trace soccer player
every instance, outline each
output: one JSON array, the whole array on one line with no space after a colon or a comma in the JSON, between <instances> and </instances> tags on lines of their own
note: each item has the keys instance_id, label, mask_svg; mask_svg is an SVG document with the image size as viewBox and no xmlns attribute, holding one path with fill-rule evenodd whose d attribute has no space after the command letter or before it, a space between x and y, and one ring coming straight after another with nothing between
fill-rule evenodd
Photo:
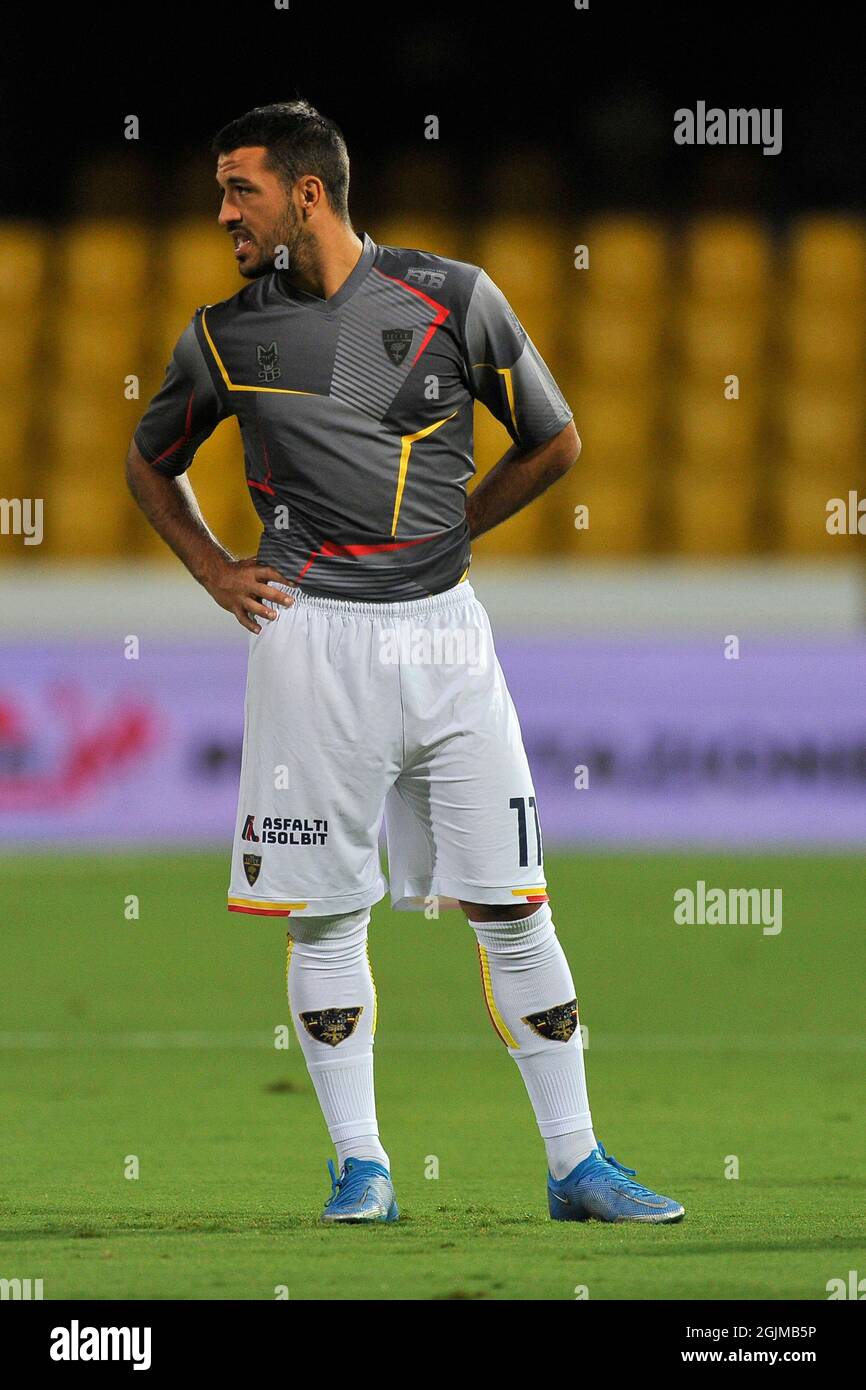
<instances>
[{"instance_id":1,"label":"soccer player","mask_svg":"<svg viewBox=\"0 0 866 1390\"><path fill-rule=\"evenodd\" d=\"M288 920L288 992L292 1018L339 1162L321 1219L330 1222L395 1221L398 1215L388 1156L380 1141L372 1082L376 997L366 946L370 910L389 887L380 870L377 835L385 818L391 901L396 908L460 904L477 938L484 994L493 1025L521 1072L547 1152L549 1210L553 1219L667 1222L683 1217L682 1205L638 1185L595 1139L587 1095L574 984L551 918L537 805L515 711L494 652L488 618L468 579L471 540L523 508L571 467L581 450L571 410L501 291L481 268L424 251L379 245L353 229L348 210L349 158L341 131L304 101L259 107L222 128L213 143L222 202L219 219L247 285L227 301L197 309L132 440L127 465L128 484L148 519L210 595L250 632L243 754L228 906L231 911ZM240 421L248 489L264 529L256 558L234 558L208 529L185 474L200 444L231 414ZM472 400L480 399L508 431L514 444L467 499L466 486L474 472Z\"/></svg>"}]
</instances>

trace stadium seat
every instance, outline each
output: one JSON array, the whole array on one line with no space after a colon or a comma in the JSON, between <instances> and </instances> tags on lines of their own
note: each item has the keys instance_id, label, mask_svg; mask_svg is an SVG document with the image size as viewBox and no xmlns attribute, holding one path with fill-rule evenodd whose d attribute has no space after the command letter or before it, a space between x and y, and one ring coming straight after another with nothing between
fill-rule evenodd
<instances>
[{"instance_id":1,"label":"stadium seat","mask_svg":"<svg viewBox=\"0 0 866 1390\"><path fill-rule=\"evenodd\" d=\"M687 297L671 316L669 350L690 376L722 387L726 377L733 374L739 378L741 397L763 391L765 387L763 371L767 339L767 316L758 305L744 306Z\"/></svg>"},{"instance_id":2,"label":"stadium seat","mask_svg":"<svg viewBox=\"0 0 866 1390\"><path fill-rule=\"evenodd\" d=\"M761 403L747 392L740 400L725 400L721 388L709 390L704 386L682 386L672 381L669 426L672 457L679 467L703 470L716 469L723 477L756 469L762 428Z\"/></svg>"},{"instance_id":3,"label":"stadium seat","mask_svg":"<svg viewBox=\"0 0 866 1390\"><path fill-rule=\"evenodd\" d=\"M687 292L702 300L718 301L729 306L755 304L767 294L773 269L772 250L768 234L757 221L736 216L716 215L697 218L687 230L683 249L685 266L685 287Z\"/></svg>"},{"instance_id":4,"label":"stadium seat","mask_svg":"<svg viewBox=\"0 0 866 1390\"><path fill-rule=\"evenodd\" d=\"M408 211L398 216L391 215L376 221L374 230L369 233L379 245L414 248L450 258L473 263L473 247L470 233L465 226L449 219L438 219Z\"/></svg>"},{"instance_id":5,"label":"stadium seat","mask_svg":"<svg viewBox=\"0 0 866 1390\"><path fill-rule=\"evenodd\" d=\"M640 387L658 373L665 357L665 345L661 337L662 317L658 305L652 301L644 301L636 305L605 302L602 298L585 294L576 297L568 312L562 338L562 358L581 381L625 387Z\"/></svg>"},{"instance_id":6,"label":"stadium seat","mask_svg":"<svg viewBox=\"0 0 866 1390\"><path fill-rule=\"evenodd\" d=\"M811 385L845 387L854 394L859 394L866 365L866 316L856 300L825 302L807 298L793 300L789 305L782 328L781 349L793 381L807 388Z\"/></svg>"},{"instance_id":7,"label":"stadium seat","mask_svg":"<svg viewBox=\"0 0 866 1390\"><path fill-rule=\"evenodd\" d=\"M555 224L540 225L527 219L509 217L484 226L478 241L478 262L503 292L518 318L543 357L550 362L558 348L563 298L563 277L578 274L572 267L572 256L569 239L564 230Z\"/></svg>"},{"instance_id":8,"label":"stadium seat","mask_svg":"<svg viewBox=\"0 0 866 1390\"><path fill-rule=\"evenodd\" d=\"M666 238L662 228L647 219L610 216L591 219L572 235L570 248L570 264L573 260L573 245L580 243L588 246L589 266L588 270L575 271L577 285L593 298L608 304L617 304L622 307L642 305L654 300L661 300L669 293Z\"/></svg>"},{"instance_id":9,"label":"stadium seat","mask_svg":"<svg viewBox=\"0 0 866 1390\"><path fill-rule=\"evenodd\" d=\"M97 396L117 391L122 397L127 376L138 375L140 382L139 391L145 392L142 384L143 346L141 340L141 323L138 314L87 314L80 309L68 312L64 329L54 340L53 351L58 383L62 388Z\"/></svg>"},{"instance_id":10,"label":"stadium seat","mask_svg":"<svg viewBox=\"0 0 866 1390\"><path fill-rule=\"evenodd\" d=\"M666 533L661 539L662 549L690 555L734 555L747 553L758 547L758 480L754 471L690 467L674 467L668 480L668 505L662 511Z\"/></svg>"},{"instance_id":11,"label":"stadium seat","mask_svg":"<svg viewBox=\"0 0 866 1390\"><path fill-rule=\"evenodd\" d=\"M42 478L33 471L28 443L28 433L31 422L30 397L26 394L8 394L4 392L0 394L0 496L8 498L31 495L34 485L41 486ZM5 548L0 544L0 553Z\"/></svg>"},{"instance_id":12,"label":"stadium seat","mask_svg":"<svg viewBox=\"0 0 866 1390\"><path fill-rule=\"evenodd\" d=\"M38 313L40 293L46 277L52 239L47 230L32 222L0 221L0 323L15 322L5 316L12 313Z\"/></svg>"},{"instance_id":13,"label":"stadium seat","mask_svg":"<svg viewBox=\"0 0 866 1390\"><path fill-rule=\"evenodd\" d=\"M562 386L574 414L574 422L582 442L582 452L576 468L580 470L591 468L599 478L636 479L652 472L659 449L658 396L652 388L626 390L615 386L578 386L570 391Z\"/></svg>"},{"instance_id":14,"label":"stadium seat","mask_svg":"<svg viewBox=\"0 0 866 1390\"><path fill-rule=\"evenodd\" d=\"M866 297L866 227L861 219L833 215L815 215L802 218L794 224L788 243L789 292L801 300L814 302L824 306L861 304Z\"/></svg>"},{"instance_id":15,"label":"stadium seat","mask_svg":"<svg viewBox=\"0 0 866 1390\"><path fill-rule=\"evenodd\" d=\"M59 246L61 307L66 311L78 306L89 315L100 311L125 312L140 317L142 304L146 304L149 292L151 242L148 230L141 223L102 219L74 222L62 235Z\"/></svg>"},{"instance_id":16,"label":"stadium seat","mask_svg":"<svg viewBox=\"0 0 866 1390\"><path fill-rule=\"evenodd\" d=\"M778 399L776 420L783 459L788 467L802 471L810 470L823 478L840 470L849 477L858 469L863 457L864 427L864 407L862 395L835 386L789 384L781 392Z\"/></svg>"},{"instance_id":17,"label":"stadium seat","mask_svg":"<svg viewBox=\"0 0 866 1390\"><path fill-rule=\"evenodd\" d=\"M866 496L862 465L855 468L843 464L823 478L811 468L785 467L780 470L774 484L774 505L781 549L792 555L819 555L827 559L849 558L853 554L862 555L865 537L860 535L832 534L827 531L828 503L834 498L843 499L847 509L849 489L857 491L860 498Z\"/></svg>"},{"instance_id":18,"label":"stadium seat","mask_svg":"<svg viewBox=\"0 0 866 1390\"><path fill-rule=\"evenodd\" d=\"M240 276L232 258L232 246L227 234L220 229L215 219L191 219L172 224L165 229L160 243L161 251L160 260L161 280L159 291L163 300L187 305L185 323L199 305L217 303L236 294L246 282Z\"/></svg>"}]
</instances>

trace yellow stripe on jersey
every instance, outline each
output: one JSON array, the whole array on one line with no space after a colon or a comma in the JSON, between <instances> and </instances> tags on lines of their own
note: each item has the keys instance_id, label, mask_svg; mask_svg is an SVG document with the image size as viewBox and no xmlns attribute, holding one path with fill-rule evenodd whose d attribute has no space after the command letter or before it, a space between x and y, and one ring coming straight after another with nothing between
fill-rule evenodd
<instances>
[{"instance_id":1,"label":"yellow stripe on jersey","mask_svg":"<svg viewBox=\"0 0 866 1390\"><path fill-rule=\"evenodd\" d=\"M499 1011L494 999L487 950L478 942L478 950L481 967L481 974L485 1000L492 1023L499 1036L506 1046L519 1050L519 1044L513 1037Z\"/></svg>"},{"instance_id":2,"label":"yellow stripe on jersey","mask_svg":"<svg viewBox=\"0 0 866 1390\"><path fill-rule=\"evenodd\" d=\"M528 896L547 892L546 891L546 884L536 887L524 888L511 890L512 896Z\"/></svg>"},{"instance_id":3,"label":"yellow stripe on jersey","mask_svg":"<svg viewBox=\"0 0 866 1390\"><path fill-rule=\"evenodd\" d=\"M489 363L478 363L473 365L473 369L480 367L487 367L495 371L503 377L505 386L509 409L515 433L518 434L518 430L516 418L513 385L512 372L512 368L501 368Z\"/></svg>"},{"instance_id":4,"label":"yellow stripe on jersey","mask_svg":"<svg viewBox=\"0 0 866 1390\"><path fill-rule=\"evenodd\" d=\"M391 536L396 536L398 520L408 469L409 459L413 443L429 435L455 416L459 411L455 411L450 415L435 422L414 434L408 434L401 436L401 449L397 487L392 523Z\"/></svg>"},{"instance_id":5,"label":"yellow stripe on jersey","mask_svg":"<svg viewBox=\"0 0 866 1390\"><path fill-rule=\"evenodd\" d=\"M294 394L308 396L315 396L319 394L311 392L272 387L234 384L230 378L208 329L206 319L206 312L203 310L201 319L203 330L217 366L228 390L235 391L265 392L283 394Z\"/></svg>"}]
</instances>

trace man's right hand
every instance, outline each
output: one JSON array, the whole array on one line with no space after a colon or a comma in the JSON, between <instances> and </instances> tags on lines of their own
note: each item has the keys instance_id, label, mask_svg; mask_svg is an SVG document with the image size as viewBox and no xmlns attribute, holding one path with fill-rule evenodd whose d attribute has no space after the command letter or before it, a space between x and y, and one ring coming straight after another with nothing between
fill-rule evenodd
<instances>
[{"instance_id":1,"label":"man's right hand","mask_svg":"<svg viewBox=\"0 0 866 1390\"><path fill-rule=\"evenodd\" d=\"M220 606L234 615L242 626L253 633L260 633L262 629L252 615L258 615L270 621L279 616L275 610L264 605L264 599L286 608L294 603L293 597L270 586L268 581L284 584L292 583L272 567L259 564L255 556L240 559L221 561L202 582L206 590Z\"/></svg>"}]
</instances>

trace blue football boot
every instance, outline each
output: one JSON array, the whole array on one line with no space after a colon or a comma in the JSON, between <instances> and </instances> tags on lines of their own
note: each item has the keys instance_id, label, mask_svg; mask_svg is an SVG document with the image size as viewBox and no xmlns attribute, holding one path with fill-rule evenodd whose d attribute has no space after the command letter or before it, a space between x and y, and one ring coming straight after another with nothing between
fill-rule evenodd
<instances>
[{"instance_id":1,"label":"blue football boot","mask_svg":"<svg viewBox=\"0 0 866 1390\"><path fill-rule=\"evenodd\" d=\"M350 1157L346 1160L338 1179L334 1163L329 1159L328 1166L332 1184L332 1192L319 1219L323 1223L341 1223L396 1222L399 1216L393 1185L388 1170L378 1162Z\"/></svg>"},{"instance_id":2,"label":"blue football boot","mask_svg":"<svg viewBox=\"0 0 866 1390\"><path fill-rule=\"evenodd\" d=\"M551 1219L584 1221L593 1219L608 1222L674 1223L682 1220L685 1214L683 1206L672 1199L662 1196L631 1180L636 1171L626 1167L607 1154L599 1143L597 1148L564 1178L558 1181L548 1174L548 1202Z\"/></svg>"}]
</instances>

